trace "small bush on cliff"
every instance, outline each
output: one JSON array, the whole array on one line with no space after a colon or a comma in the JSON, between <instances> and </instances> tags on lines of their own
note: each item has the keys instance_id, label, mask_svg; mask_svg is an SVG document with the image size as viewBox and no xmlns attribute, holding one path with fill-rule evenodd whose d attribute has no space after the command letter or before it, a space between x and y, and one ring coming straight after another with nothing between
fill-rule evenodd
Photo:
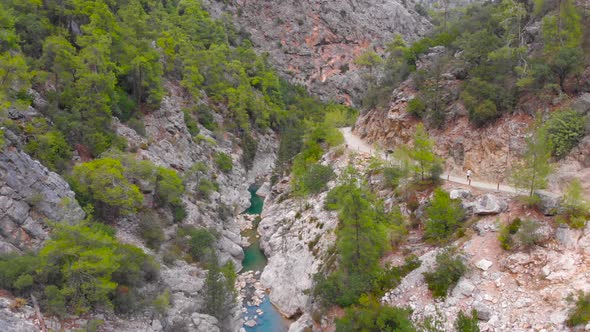
<instances>
[{"instance_id":1,"label":"small bush on cliff","mask_svg":"<svg viewBox=\"0 0 590 332\"><path fill-rule=\"evenodd\" d=\"M233 162L232 158L228 155L222 152L218 152L215 157L215 161L218 167L222 172L226 173L230 172L233 168Z\"/></svg>"},{"instance_id":2,"label":"small bush on cliff","mask_svg":"<svg viewBox=\"0 0 590 332\"><path fill-rule=\"evenodd\" d=\"M360 304L351 308L346 309L346 315L336 321L336 330L340 332L367 331L385 331L408 332L412 332L417 331L410 319L411 310L383 305L375 298L371 296L363 295L360 300Z\"/></svg>"},{"instance_id":3,"label":"small bush on cliff","mask_svg":"<svg viewBox=\"0 0 590 332\"><path fill-rule=\"evenodd\" d=\"M575 303L575 307L570 311L568 318L566 322L568 326L572 327L588 323L590 320L590 293L584 293L580 292L577 296Z\"/></svg>"},{"instance_id":4,"label":"small bush on cliff","mask_svg":"<svg viewBox=\"0 0 590 332\"><path fill-rule=\"evenodd\" d=\"M590 218L590 204L585 199L583 193L583 189L579 180L575 179L570 182L564 194L562 205L563 209L563 214L558 217L558 221L567 223L574 228L582 228L586 225L586 221Z\"/></svg>"},{"instance_id":5,"label":"small bush on cliff","mask_svg":"<svg viewBox=\"0 0 590 332\"><path fill-rule=\"evenodd\" d=\"M458 315L454 325L457 332L481 332L478 323L478 318L476 310L472 310L471 314L469 316L461 311Z\"/></svg>"},{"instance_id":6,"label":"small bush on cliff","mask_svg":"<svg viewBox=\"0 0 590 332\"><path fill-rule=\"evenodd\" d=\"M424 272L424 277L429 289L434 297L443 298L447 296L449 289L453 288L467 270L467 268L462 259L457 254L454 248L448 248L436 256L436 266L433 272Z\"/></svg>"},{"instance_id":7,"label":"small bush on cliff","mask_svg":"<svg viewBox=\"0 0 590 332\"><path fill-rule=\"evenodd\" d=\"M552 145L552 154L559 159L564 157L578 144L585 134L586 117L584 115L572 110L570 110L553 112L545 125L547 128L547 136Z\"/></svg>"}]
</instances>

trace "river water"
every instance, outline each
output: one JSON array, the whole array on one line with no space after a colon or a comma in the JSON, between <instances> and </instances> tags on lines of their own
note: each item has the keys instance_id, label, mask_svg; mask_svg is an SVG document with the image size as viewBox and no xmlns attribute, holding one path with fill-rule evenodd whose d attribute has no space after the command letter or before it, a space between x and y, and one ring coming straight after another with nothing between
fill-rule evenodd
<instances>
[{"instance_id":1,"label":"river water","mask_svg":"<svg viewBox=\"0 0 590 332\"><path fill-rule=\"evenodd\" d=\"M246 311L243 315L244 319L251 319L255 316L257 316L256 320L257 324L253 327L244 326L247 332L286 332L290 323L287 319L283 317L270 301L267 294L259 306L249 306L245 305ZM254 225L254 229L242 233L242 235L250 238L252 244L244 251L245 255L242 263L243 267L242 272L253 271L258 271L262 272L267 263L267 259L264 255L260 247L260 241L256 236L257 232L256 229L257 225ZM252 185L249 189L251 195L250 206L244 213L258 215L262 212L264 200L256 194L258 186ZM263 314L259 316L255 313L257 309L263 310Z\"/></svg>"}]
</instances>

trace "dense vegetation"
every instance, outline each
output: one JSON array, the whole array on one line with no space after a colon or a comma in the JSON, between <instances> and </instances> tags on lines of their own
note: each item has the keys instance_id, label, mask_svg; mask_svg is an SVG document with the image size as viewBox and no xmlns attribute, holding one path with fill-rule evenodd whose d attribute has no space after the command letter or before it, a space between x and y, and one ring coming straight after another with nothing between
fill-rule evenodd
<instances>
[{"instance_id":1,"label":"dense vegetation","mask_svg":"<svg viewBox=\"0 0 590 332\"><path fill-rule=\"evenodd\" d=\"M51 238L38 254L0 256L0 287L9 290L22 297L27 297L32 294L39 298L42 307L50 314L62 319L67 314L81 314L95 308L111 308L118 312L131 312L151 304L153 294L138 291L144 284L158 279L158 265L140 249L117 241L114 237L115 230L102 224L84 223L74 226L56 224Z\"/></svg>"},{"instance_id":2,"label":"dense vegetation","mask_svg":"<svg viewBox=\"0 0 590 332\"><path fill-rule=\"evenodd\" d=\"M505 113L514 111L520 99L535 94L545 99L560 93L574 94L590 88L578 79L588 59L583 54L588 51L589 17L577 8L574 0L555 1L551 0L527 1L503 0L449 10L434 23L438 26L432 34L408 46L398 35L387 47L385 60L365 53L356 62L375 71L379 69L385 73L380 80L374 79L364 106L368 108L387 104L391 91L410 75L418 92L415 98L408 103L408 111L434 128L442 126L449 115L448 106L458 99L464 104L474 125L485 126ZM437 50L439 56L433 58L432 63L422 61L422 55L431 52L434 46L444 46L444 50ZM464 82L457 91L454 84L446 84L449 75ZM559 157L569 145L564 142L554 153ZM530 30L535 23L540 21L540 31Z\"/></svg>"}]
</instances>

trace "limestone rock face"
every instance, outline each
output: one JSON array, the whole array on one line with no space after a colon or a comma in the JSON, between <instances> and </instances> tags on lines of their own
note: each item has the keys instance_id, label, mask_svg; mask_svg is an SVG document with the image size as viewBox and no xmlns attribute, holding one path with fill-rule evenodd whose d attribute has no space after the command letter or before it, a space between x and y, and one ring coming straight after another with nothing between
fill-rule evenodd
<instances>
[{"instance_id":1,"label":"limestone rock face","mask_svg":"<svg viewBox=\"0 0 590 332\"><path fill-rule=\"evenodd\" d=\"M270 173L274 164L279 139L273 134L254 134L258 145L258 150L251 169L246 170L241 161L242 151L234 142L235 138L228 134L218 138L216 143L210 143L205 141L197 142L190 134L184 121L184 114L182 110L186 102L181 93L169 84L168 89L170 95L164 98L159 109L145 116L146 137L140 136L132 129L115 120L116 132L127 139L130 146L136 148L138 158L152 161L157 165L175 169L181 174L185 174L197 163L201 162L208 166L208 173L215 173L219 191L212 193L208 199L196 198L197 185L194 181L187 184L187 192L183 200L188 215L184 223L215 230L221 235L216 243L220 260L224 263L231 259L238 270L241 266L243 255L239 225L234 220L234 216L244 211L249 205L249 184ZM216 170L215 155L221 152L232 157L233 169L228 173ZM201 126L200 131L203 136L212 138L214 134Z\"/></svg>"},{"instance_id":2,"label":"limestone rock face","mask_svg":"<svg viewBox=\"0 0 590 332\"><path fill-rule=\"evenodd\" d=\"M270 62L286 77L294 83L305 85L312 93L325 100L332 100L357 105L366 91L366 83L363 77L367 72L354 65L353 60L366 50L374 50L380 54L397 33L402 35L406 41L413 41L422 36L430 29L431 24L416 12L414 0L362 0L340 1L296 0L273 1L253 0L240 0L222 3L218 1L208 0L204 3L218 17L228 11L234 14L234 19L238 24L239 28L248 33L255 47L260 53L268 51Z\"/></svg>"},{"instance_id":3,"label":"limestone rock face","mask_svg":"<svg viewBox=\"0 0 590 332\"><path fill-rule=\"evenodd\" d=\"M44 240L48 238L46 221L74 223L83 219L85 215L75 199L75 195L67 183L57 174L52 172L23 152L11 149L4 149L0 154L0 229L0 253L15 251L21 251L38 248Z\"/></svg>"},{"instance_id":4,"label":"limestone rock face","mask_svg":"<svg viewBox=\"0 0 590 332\"><path fill-rule=\"evenodd\" d=\"M337 227L338 221L337 216L334 212L324 211L323 202L326 192L317 197L313 197L302 203L292 199L287 199L280 203L276 202L266 205L258 230L261 237L261 247L268 258L268 263L261 276L261 281L264 286L271 289L270 298L271 302L277 306L280 311L288 317L305 312L308 307L309 296L304 294L303 291L312 287L312 276L320 269L323 255L334 242L336 238L333 230Z\"/></svg>"}]
</instances>

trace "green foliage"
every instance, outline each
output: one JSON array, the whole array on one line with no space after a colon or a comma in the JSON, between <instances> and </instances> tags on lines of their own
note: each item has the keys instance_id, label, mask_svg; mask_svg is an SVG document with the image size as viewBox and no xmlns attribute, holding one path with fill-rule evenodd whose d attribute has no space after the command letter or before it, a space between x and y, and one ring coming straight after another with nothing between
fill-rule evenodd
<instances>
[{"instance_id":1,"label":"green foliage","mask_svg":"<svg viewBox=\"0 0 590 332\"><path fill-rule=\"evenodd\" d=\"M426 174L430 172L430 181L437 181L438 179L437 171L440 167L441 160L435 155L433 149L434 145L434 141L430 139L422 124L417 125L413 139L414 141L414 147L411 153L411 158L417 163L416 167L416 171L420 176L420 178L423 182L426 178Z\"/></svg>"},{"instance_id":2,"label":"green foliage","mask_svg":"<svg viewBox=\"0 0 590 332\"><path fill-rule=\"evenodd\" d=\"M204 309L205 313L212 315L222 322L228 317L233 314L232 310L235 304L237 296L235 285L236 275L234 266L231 260L224 266L220 267L216 257L214 254L209 261L208 266L208 272L204 287L205 304Z\"/></svg>"},{"instance_id":3,"label":"green foliage","mask_svg":"<svg viewBox=\"0 0 590 332\"><path fill-rule=\"evenodd\" d=\"M575 302L575 306L570 312L567 319L566 324L571 327L572 327L588 323L590 320L590 294L580 292L577 294L577 298Z\"/></svg>"},{"instance_id":4,"label":"green foliage","mask_svg":"<svg viewBox=\"0 0 590 332\"><path fill-rule=\"evenodd\" d=\"M556 158L560 159L564 157L578 144L585 134L586 130L585 128L587 120L583 114L570 110L553 112L545 125L547 129L547 135L548 139L551 143L552 148L552 153Z\"/></svg>"},{"instance_id":5,"label":"green foliage","mask_svg":"<svg viewBox=\"0 0 590 332\"><path fill-rule=\"evenodd\" d=\"M222 152L218 152L215 156L215 161L217 165L217 166L222 172L226 173L230 172L233 168L233 162L232 158L228 155Z\"/></svg>"},{"instance_id":6,"label":"green foliage","mask_svg":"<svg viewBox=\"0 0 590 332\"><path fill-rule=\"evenodd\" d=\"M35 134L35 138L30 140L26 145L24 150L34 158L39 160L50 169L54 171L60 171L65 169L72 156L72 152L62 133L58 131L49 131L43 134Z\"/></svg>"},{"instance_id":7,"label":"green foliage","mask_svg":"<svg viewBox=\"0 0 590 332\"><path fill-rule=\"evenodd\" d=\"M167 314L166 313L170 307L170 290L165 288L164 292L154 299L153 304L155 310L161 315Z\"/></svg>"},{"instance_id":8,"label":"green foliage","mask_svg":"<svg viewBox=\"0 0 590 332\"><path fill-rule=\"evenodd\" d=\"M185 124L191 136L197 136L200 132L197 121L195 120L194 119L192 115L190 110L186 109L183 110Z\"/></svg>"},{"instance_id":9,"label":"green foliage","mask_svg":"<svg viewBox=\"0 0 590 332\"><path fill-rule=\"evenodd\" d=\"M417 331L410 319L411 310L407 309L403 309L395 307L391 307L380 304L378 300L371 296L363 295L360 300L360 305L351 308L347 308L345 316L336 321L336 331L342 332L353 331L379 331L412 332Z\"/></svg>"},{"instance_id":10,"label":"green foliage","mask_svg":"<svg viewBox=\"0 0 590 332\"><path fill-rule=\"evenodd\" d=\"M512 176L512 181L517 188L524 188L529 190L529 197L533 197L534 191L545 187L547 179L552 170L552 165L549 163L552 149L552 145L548 138L547 131L544 127L540 126L539 120L535 126L535 130L531 137L526 139L527 145L527 150L523 158L523 164L514 169Z\"/></svg>"},{"instance_id":11,"label":"green foliage","mask_svg":"<svg viewBox=\"0 0 590 332\"><path fill-rule=\"evenodd\" d=\"M140 218L139 233L141 237L145 242L148 247L152 249L158 249L165 238L162 228L163 228L160 222L159 222L157 214L154 212L145 212L139 215Z\"/></svg>"},{"instance_id":12,"label":"green foliage","mask_svg":"<svg viewBox=\"0 0 590 332\"><path fill-rule=\"evenodd\" d=\"M318 164L314 164L309 167L303 175L298 183L298 190L305 194L317 194L325 190L329 181L335 176L334 172L330 166L326 166Z\"/></svg>"},{"instance_id":13,"label":"green foliage","mask_svg":"<svg viewBox=\"0 0 590 332\"><path fill-rule=\"evenodd\" d=\"M462 258L458 256L453 248L448 248L436 256L436 268L431 272L425 272L424 275L425 280L434 297L441 298L446 297L449 290L454 287L461 277L467 270L467 268L463 262Z\"/></svg>"},{"instance_id":14,"label":"green foliage","mask_svg":"<svg viewBox=\"0 0 590 332\"><path fill-rule=\"evenodd\" d=\"M424 237L429 240L435 242L442 242L448 240L460 226L464 218L464 214L459 200L451 200L449 193L448 193L441 189L436 189L433 194L433 197L425 211L428 218L428 220L425 224L425 230Z\"/></svg>"},{"instance_id":15,"label":"green foliage","mask_svg":"<svg viewBox=\"0 0 590 332\"><path fill-rule=\"evenodd\" d=\"M111 235L102 231L102 228L83 223L75 226L57 225L51 239L39 253L41 264L37 271L38 275L35 279L44 282L47 308L54 315L62 315L66 310L77 313L86 312L95 307L100 306L113 307L111 300L117 287L140 287L147 281L153 280L157 267L153 261L139 249L128 245L121 244Z\"/></svg>"},{"instance_id":16,"label":"green foliage","mask_svg":"<svg viewBox=\"0 0 590 332\"><path fill-rule=\"evenodd\" d=\"M590 205L584 196L583 189L579 179L575 178L569 184L565 191L561 205L563 209L562 216L558 217L558 221L560 219L568 223L572 228L583 228L590 217Z\"/></svg>"},{"instance_id":17,"label":"green foliage","mask_svg":"<svg viewBox=\"0 0 590 332\"><path fill-rule=\"evenodd\" d=\"M516 218L508 224L501 227L498 238L500 242L501 246L504 250L511 250L514 242L512 236L517 233L520 228L522 222L520 218Z\"/></svg>"},{"instance_id":18,"label":"green foliage","mask_svg":"<svg viewBox=\"0 0 590 332\"><path fill-rule=\"evenodd\" d=\"M101 216L108 220L120 214L130 214L135 213L142 202L143 198L137 186L130 183L124 175L124 167L120 161L112 158L104 158L95 160L75 166L72 174L71 183L74 190L78 194L81 201L87 203L92 203Z\"/></svg>"},{"instance_id":19,"label":"green foliage","mask_svg":"<svg viewBox=\"0 0 590 332\"><path fill-rule=\"evenodd\" d=\"M472 310L471 315L467 315L462 311L460 311L455 322L455 330L458 332L478 332L480 331L478 323L479 322L476 310Z\"/></svg>"},{"instance_id":20,"label":"green foliage","mask_svg":"<svg viewBox=\"0 0 590 332\"><path fill-rule=\"evenodd\" d=\"M178 203L185 189L181 178L180 178L175 170L170 169L162 167L157 167L156 172L156 176L155 187L156 185L155 195L157 199L160 204L167 204Z\"/></svg>"},{"instance_id":21,"label":"green foliage","mask_svg":"<svg viewBox=\"0 0 590 332\"><path fill-rule=\"evenodd\" d=\"M177 234L178 238L187 238L187 241L182 243L183 248L188 252L193 260L201 262L206 262L214 253L212 245L216 240L216 238L212 232L206 229L200 228L196 228L192 226L186 226L178 229Z\"/></svg>"},{"instance_id":22,"label":"green foliage","mask_svg":"<svg viewBox=\"0 0 590 332\"><path fill-rule=\"evenodd\" d=\"M407 111L411 114L418 118L422 118L425 114L426 109L426 105L423 102L419 97L416 97L408 102Z\"/></svg>"},{"instance_id":23,"label":"green foliage","mask_svg":"<svg viewBox=\"0 0 590 332\"><path fill-rule=\"evenodd\" d=\"M383 211L382 204L364 185L357 183L357 175L353 169L348 169L345 173L342 185L336 187L328 193L325 203L327 209L338 211L340 223L337 233L338 238L336 248L339 260L338 268L328 276L321 272L314 276L313 296L325 307L334 304L341 306L349 306L358 302L360 295L364 293L374 293L379 294L396 285L402 277L418 266L419 262L410 259L402 267L380 267L379 259L388 247L388 237L395 238L404 234L403 219L399 211L388 214Z\"/></svg>"},{"instance_id":24,"label":"green foliage","mask_svg":"<svg viewBox=\"0 0 590 332\"><path fill-rule=\"evenodd\" d=\"M0 288L7 289L17 289L16 284L18 280L21 276L33 275L40 264L39 258L32 254L27 254L20 256L13 254L8 254L6 255L0 256Z\"/></svg>"}]
</instances>

